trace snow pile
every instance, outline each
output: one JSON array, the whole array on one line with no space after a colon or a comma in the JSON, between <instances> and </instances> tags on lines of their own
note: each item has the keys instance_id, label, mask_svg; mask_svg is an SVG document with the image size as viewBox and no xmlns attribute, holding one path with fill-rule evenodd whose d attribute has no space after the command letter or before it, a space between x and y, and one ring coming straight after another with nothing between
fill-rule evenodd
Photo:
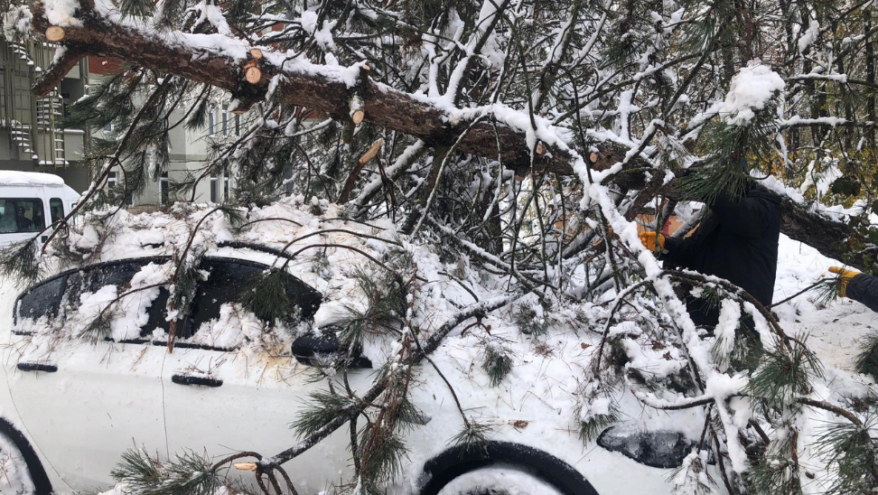
<instances>
[{"instance_id":1,"label":"snow pile","mask_svg":"<svg viewBox=\"0 0 878 495\"><path fill-rule=\"evenodd\" d=\"M723 103L719 108L718 112L725 117L726 122L732 125L747 125L756 117L756 111L764 109L770 101L776 94L784 89L785 83L783 79L769 67L761 64L755 64L741 69L732 79L729 90Z\"/></svg>"}]
</instances>

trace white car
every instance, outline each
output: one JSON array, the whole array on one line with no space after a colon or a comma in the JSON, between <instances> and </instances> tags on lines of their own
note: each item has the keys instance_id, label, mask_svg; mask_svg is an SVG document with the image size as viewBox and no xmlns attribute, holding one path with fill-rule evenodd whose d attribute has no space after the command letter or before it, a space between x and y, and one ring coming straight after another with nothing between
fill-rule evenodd
<instances>
[{"instance_id":1,"label":"white car","mask_svg":"<svg viewBox=\"0 0 878 495\"><path fill-rule=\"evenodd\" d=\"M319 236L333 236L328 244L350 245L381 259L380 238L392 238L392 232L337 219L331 204L317 217L311 207L291 201L251 212L252 225L233 235L219 213L207 221L197 244L204 250L200 268L205 273L172 352L167 352L166 288L141 291L125 303L111 335L92 343L81 338L83 327L79 314L94 312L98 300L120 287L142 286L168 264L170 252L190 235L190 227L207 209L135 216L120 211L106 242L94 248L94 232L71 233L72 248L91 247L100 251L100 261L51 276L25 291L7 282L0 289L0 334L4 356L0 386L1 472L7 472L8 492L86 492L112 487L111 471L125 450L140 446L164 459L190 449L216 457L244 450L273 455L298 442L290 427L311 391L327 389L309 371L310 325L326 328L344 305L357 303L348 268L368 264L359 252L325 247L321 269L300 260L289 265L293 298L298 301L305 327L300 327L296 356L291 352L292 336L267 333L263 325L233 305L250 280L278 260L274 252L287 240L312 234L295 248L323 242ZM689 410L678 415L638 413L635 431L621 428L604 433L603 445L614 447L625 455L579 440L575 411L575 387L586 360L584 336L568 332L548 333L554 353L534 352L527 338L513 344L517 331L500 316L488 316L494 335L508 335L515 360L511 378L494 388L478 366L480 337L475 330L450 335L432 357L454 387L469 416L492 429L486 454L464 452L449 441L461 430L460 412L432 366L420 366L417 381L428 385L413 388L412 399L429 420L406 435L407 467L390 493L423 495L484 493L592 495L668 493L669 468L682 461L699 433L696 426L661 435L637 436L641 429L700 424ZM285 465L299 494L317 494L352 478L346 426ZM421 278L427 280L417 297L430 300L437 319L487 293L475 285L467 290L441 274L445 268L431 249L406 245L417 261ZM351 373L352 388L366 390L375 376L366 368ZM387 348L378 343L364 349L364 358L380 362ZM360 238L356 233L367 233L375 239Z\"/></svg>"},{"instance_id":2,"label":"white car","mask_svg":"<svg viewBox=\"0 0 878 495\"><path fill-rule=\"evenodd\" d=\"M69 213L79 198L79 194L65 184L62 178L51 174L0 170L0 248L13 243L33 238L50 224L60 220Z\"/></svg>"}]
</instances>

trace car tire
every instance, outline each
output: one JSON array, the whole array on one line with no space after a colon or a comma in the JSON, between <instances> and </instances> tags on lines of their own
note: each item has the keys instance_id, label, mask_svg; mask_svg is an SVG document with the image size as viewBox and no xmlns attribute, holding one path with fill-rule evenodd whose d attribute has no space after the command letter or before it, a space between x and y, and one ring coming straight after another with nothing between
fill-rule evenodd
<instances>
[{"instance_id":1,"label":"car tire","mask_svg":"<svg viewBox=\"0 0 878 495\"><path fill-rule=\"evenodd\" d=\"M467 450L461 447L454 447L429 460L425 465L421 480L424 480L418 495L438 495L443 488L456 478L468 473L474 473L492 466L503 467L518 472L525 473L550 486L563 495L599 495L590 483L577 471L561 460L547 453L528 446L506 442L488 442L484 450ZM481 492L475 491L477 495L492 494L493 488L487 488Z\"/></svg>"},{"instance_id":2,"label":"car tire","mask_svg":"<svg viewBox=\"0 0 878 495\"><path fill-rule=\"evenodd\" d=\"M50 495L53 490L49 479L36 453L27 438L7 420L0 418L0 495Z\"/></svg>"}]
</instances>

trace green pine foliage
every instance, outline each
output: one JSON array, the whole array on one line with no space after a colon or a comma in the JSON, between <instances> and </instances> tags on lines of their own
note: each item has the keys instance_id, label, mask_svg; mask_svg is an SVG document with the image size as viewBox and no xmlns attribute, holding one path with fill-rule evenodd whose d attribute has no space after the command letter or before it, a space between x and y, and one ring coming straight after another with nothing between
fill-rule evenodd
<instances>
[{"instance_id":1,"label":"green pine foliage","mask_svg":"<svg viewBox=\"0 0 878 495\"><path fill-rule=\"evenodd\" d=\"M306 406L298 415L291 427L297 434L301 438L314 434L339 417L348 413L357 404L348 398L331 392L319 391L311 394Z\"/></svg>"},{"instance_id":2,"label":"green pine foliage","mask_svg":"<svg viewBox=\"0 0 878 495\"><path fill-rule=\"evenodd\" d=\"M855 368L859 373L868 374L878 381L878 333L873 332L864 336L861 340L859 346L860 351L856 358L855 364Z\"/></svg>"},{"instance_id":3,"label":"green pine foliage","mask_svg":"<svg viewBox=\"0 0 878 495\"><path fill-rule=\"evenodd\" d=\"M487 454L488 434L491 430L489 426L474 421L470 419L461 431L459 432L451 439L450 444L461 447L461 455L471 453Z\"/></svg>"},{"instance_id":4,"label":"green pine foliage","mask_svg":"<svg viewBox=\"0 0 878 495\"><path fill-rule=\"evenodd\" d=\"M790 404L797 395L810 393L811 388L810 381L812 377L821 377L823 373L821 364L815 355L802 343L804 340L791 343L792 350L780 349L772 351L765 351L761 365L753 374L748 385L748 390L751 394L772 404L777 405Z\"/></svg>"},{"instance_id":5,"label":"green pine foliage","mask_svg":"<svg viewBox=\"0 0 878 495\"><path fill-rule=\"evenodd\" d=\"M746 474L746 479L749 490L756 495L772 495L776 494L795 495L802 495L802 489L797 466L790 458L788 454L777 454L758 459Z\"/></svg>"},{"instance_id":6,"label":"green pine foliage","mask_svg":"<svg viewBox=\"0 0 878 495\"><path fill-rule=\"evenodd\" d=\"M116 481L124 484L133 495L213 495L224 485L224 479L213 470L210 459L190 451L176 457L162 464L142 449L129 449L111 474Z\"/></svg>"},{"instance_id":7,"label":"green pine foliage","mask_svg":"<svg viewBox=\"0 0 878 495\"><path fill-rule=\"evenodd\" d=\"M42 266L39 259L39 248L34 240L29 240L11 244L0 249L0 273L6 278L13 281L20 286L29 286L36 282L42 274Z\"/></svg>"},{"instance_id":8,"label":"green pine foliage","mask_svg":"<svg viewBox=\"0 0 878 495\"><path fill-rule=\"evenodd\" d=\"M514 315L515 321L521 332L527 335L535 337L543 335L548 331L548 323L543 316L539 316L535 309L527 305L520 305Z\"/></svg>"},{"instance_id":9,"label":"green pine foliage","mask_svg":"<svg viewBox=\"0 0 878 495\"><path fill-rule=\"evenodd\" d=\"M874 494L878 489L878 445L871 433L876 424L875 417L867 417L862 425L857 425L847 422L830 425L817 440L816 444L819 452L826 460L833 475L831 484L826 491L826 495L861 495Z\"/></svg>"},{"instance_id":10,"label":"green pine foliage","mask_svg":"<svg viewBox=\"0 0 878 495\"><path fill-rule=\"evenodd\" d=\"M271 269L265 273L254 275L246 289L242 292L241 301L243 307L264 321L273 324L277 321L293 321L297 319L299 307L295 298L296 290L295 280L282 269Z\"/></svg>"},{"instance_id":11,"label":"green pine foliage","mask_svg":"<svg viewBox=\"0 0 878 495\"><path fill-rule=\"evenodd\" d=\"M497 387L512 370L512 360L507 351L500 342L495 342L496 339L490 339L485 343L484 354L484 360L482 367L488 375L490 380L491 386Z\"/></svg>"},{"instance_id":12,"label":"green pine foliage","mask_svg":"<svg viewBox=\"0 0 878 495\"><path fill-rule=\"evenodd\" d=\"M114 312L111 307L106 310L101 312L96 318L89 322L79 335L80 338L90 343L95 344L104 340L112 335L112 324L114 317Z\"/></svg>"},{"instance_id":13,"label":"green pine foliage","mask_svg":"<svg viewBox=\"0 0 878 495\"><path fill-rule=\"evenodd\" d=\"M352 276L356 281L359 288L365 296L366 308L361 309L350 306L347 308L350 314L337 324L341 329L339 336L340 340L347 346L352 348L361 346L364 338L368 335L384 335L390 332L396 332L401 328L400 324L408 309L407 297L411 290L410 284L397 275L377 266L370 270L359 268L355 270Z\"/></svg>"}]
</instances>

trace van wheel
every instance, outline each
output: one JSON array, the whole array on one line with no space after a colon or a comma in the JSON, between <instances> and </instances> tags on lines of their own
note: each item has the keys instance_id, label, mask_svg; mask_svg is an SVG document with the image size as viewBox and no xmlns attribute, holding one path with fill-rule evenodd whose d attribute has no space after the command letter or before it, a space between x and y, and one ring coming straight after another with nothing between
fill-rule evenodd
<instances>
[{"instance_id":1,"label":"van wheel","mask_svg":"<svg viewBox=\"0 0 878 495\"><path fill-rule=\"evenodd\" d=\"M467 450L460 447L454 447L429 460L424 466L419 495L575 495L598 495L589 482L577 471L561 460L545 452L523 445L506 442L488 442L484 450Z\"/></svg>"}]
</instances>

